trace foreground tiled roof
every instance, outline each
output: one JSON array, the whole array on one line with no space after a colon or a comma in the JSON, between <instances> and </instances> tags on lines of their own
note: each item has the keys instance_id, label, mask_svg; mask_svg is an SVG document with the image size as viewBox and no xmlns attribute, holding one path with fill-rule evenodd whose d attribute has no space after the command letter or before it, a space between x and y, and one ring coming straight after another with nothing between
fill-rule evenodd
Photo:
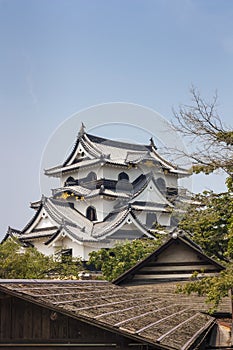
<instances>
[{"instance_id":1,"label":"foreground tiled roof","mask_svg":"<svg viewBox=\"0 0 233 350\"><path fill-rule=\"evenodd\" d=\"M206 311L203 297L183 296L175 294L175 287L171 284L162 284L155 286L151 289L145 286L142 288L123 288L104 281L38 281L14 280L8 281L0 280L0 290L4 292L42 306L59 312L109 330L141 341L156 346L161 349L191 349L192 344L215 323L215 319L204 312Z\"/></svg>"}]
</instances>

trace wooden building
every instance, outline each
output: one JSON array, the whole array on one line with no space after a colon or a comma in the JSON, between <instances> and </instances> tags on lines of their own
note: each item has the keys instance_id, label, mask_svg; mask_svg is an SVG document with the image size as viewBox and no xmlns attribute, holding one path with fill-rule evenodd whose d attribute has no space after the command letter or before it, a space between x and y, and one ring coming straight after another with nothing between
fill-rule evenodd
<instances>
[{"instance_id":1,"label":"wooden building","mask_svg":"<svg viewBox=\"0 0 233 350\"><path fill-rule=\"evenodd\" d=\"M120 287L104 281L74 281L0 280L0 348L13 350L20 349L39 349L46 350L55 349L59 350L72 349L79 350L104 349L181 350L204 349L208 339L208 335L215 326L216 320L205 312L206 306L202 297L177 295L171 285L158 284L156 292L145 288L135 290L128 288Z\"/></svg>"},{"instance_id":2,"label":"wooden building","mask_svg":"<svg viewBox=\"0 0 233 350\"><path fill-rule=\"evenodd\" d=\"M208 314L204 297L181 295L176 293L176 280L184 281L195 271L210 275L215 274L223 269L221 265L208 257L191 241L186 237L175 234L169 240L153 253L117 279L112 283L104 281L64 281L42 280L0 280L0 348L13 350L22 348L47 350L54 349L65 349L86 350L97 349L184 350L205 349L206 344L216 344L217 320ZM227 304L221 305L221 312L224 317L230 317L230 303L228 299Z\"/></svg>"},{"instance_id":3,"label":"wooden building","mask_svg":"<svg viewBox=\"0 0 233 350\"><path fill-rule=\"evenodd\" d=\"M188 281L194 272L197 272L201 276L213 276L225 268L220 264L206 255L197 244L196 244L191 240L181 231L181 235L179 232L175 233L161 246L155 251L153 253L117 278L113 283L120 285L129 285L148 284L173 281Z\"/></svg>"}]
</instances>

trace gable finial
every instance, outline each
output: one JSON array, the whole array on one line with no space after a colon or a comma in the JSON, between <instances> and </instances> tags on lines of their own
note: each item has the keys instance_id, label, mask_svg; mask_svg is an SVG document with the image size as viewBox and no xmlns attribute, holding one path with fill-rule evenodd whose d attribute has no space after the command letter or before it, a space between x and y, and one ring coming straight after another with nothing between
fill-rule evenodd
<instances>
[{"instance_id":1,"label":"gable finial","mask_svg":"<svg viewBox=\"0 0 233 350\"><path fill-rule=\"evenodd\" d=\"M156 150L157 148L154 142L153 137L151 137L150 140L150 146L154 147Z\"/></svg>"},{"instance_id":2,"label":"gable finial","mask_svg":"<svg viewBox=\"0 0 233 350\"><path fill-rule=\"evenodd\" d=\"M81 122L81 126L78 134L79 137L83 136L83 135L85 132L85 128L86 128L83 122Z\"/></svg>"},{"instance_id":3,"label":"gable finial","mask_svg":"<svg viewBox=\"0 0 233 350\"><path fill-rule=\"evenodd\" d=\"M66 224L65 218L62 217L60 227L63 228L67 225Z\"/></svg>"},{"instance_id":4,"label":"gable finial","mask_svg":"<svg viewBox=\"0 0 233 350\"><path fill-rule=\"evenodd\" d=\"M41 201L42 205L44 205L46 201L46 198L44 194L42 194Z\"/></svg>"}]
</instances>

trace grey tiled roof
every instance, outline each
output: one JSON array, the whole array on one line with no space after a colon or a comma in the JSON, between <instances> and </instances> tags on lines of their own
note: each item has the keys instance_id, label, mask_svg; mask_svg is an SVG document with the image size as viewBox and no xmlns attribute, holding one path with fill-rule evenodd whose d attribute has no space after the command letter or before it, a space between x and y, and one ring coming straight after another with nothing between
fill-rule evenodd
<instances>
[{"instance_id":1,"label":"grey tiled roof","mask_svg":"<svg viewBox=\"0 0 233 350\"><path fill-rule=\"evenodd\" d=\"M71 154L63 164L59 166L45 170L45 174L49 176L58 176L63 172L71 172L76 169L80 168L93 166L103 162L110 165L127 166L132 163L136 164L143 160L151 160L162 167L172 172L179 174L188 174L185 169L178 168L160 156L157 152L155 148L150 145L131 144L123 142L115 141L83 133L75 144L75 146ZM84 158L77 161L76 157L78 153L79 143L87 153L89 158L90 159Z\"/></svg>"},{"instance_id":2,"label":"grey tiled roof","mask_svg":"<svg viewBox=\"0 0 233 350\"><path fill-rule=\"evenodd\" d=\"M33 231L32 231L28 233L24 233L22 236L23 240L28 240L36 238L48 237L52 236L56 231L57 233L57 229L53 229L55 228L48 230L44 231L46 230L36 231L37 232Z\"/></svg>"},{"instance_id":3,"label":"grey tiled roof","mask_svg":"<svg viewBox=\"0 0 233 350\"><path fill-rule=\"evenodd\" d=\"M57 166L53 168L46 169L45 171L45 175L51 176L52 175L61 176L62 174L63 173L68 172L66 173L72 172L77 169L82 168L89 167L97 165L101 163L100 159L86 159L82 161L82 162L64 166L62 165Z\"/></svg>"},{"instance_id":4,"label":"grey tiled roof","mask_svg":"<svg viewBox=\"0 0 233 350\"><path fill-rule=\"evenodd\" d=\"M0 287L1 292L21 298L35 304L42 305L53 310L96 326L104 328L142 342L151 346L155 349L184 350L193 349L192 344L198 339L202 339L215 322L214 318L203 312L206 308L203 297L191 296L182 296L175 294L175 284L161 284L154 286L143 286L143 288L123 288L104 281L62 281L18 280L7 281L1 280Z\"/></svg>"},{"instance_id":5,"label":"grey tiled roof","mask_svg":"<svg viewBox=\"0 0 233 350\"><path fill-rule=\"evenodd\" d=\"M20 234L21 239L25 241L47 236L50 239L57 237L56 231L60 229L60 233L65 232L75 240L82 242L97 242L100 240L104 240L110 235L117 231L125 222L128 217L130 218L141 232L142 236L144 234L151 236L147 228L141 223L136 214L133 213L130 206L123 206L109 214L103 222L92 222L75 209L67 202L63 200L58 200L51 198L44 198L42 205L34 217L36 220L42 208L43 208L51 219L53 227L34 231L29 228L33 225L33 220L29 223L24 231Z\"/></svg>"}]
</instances>

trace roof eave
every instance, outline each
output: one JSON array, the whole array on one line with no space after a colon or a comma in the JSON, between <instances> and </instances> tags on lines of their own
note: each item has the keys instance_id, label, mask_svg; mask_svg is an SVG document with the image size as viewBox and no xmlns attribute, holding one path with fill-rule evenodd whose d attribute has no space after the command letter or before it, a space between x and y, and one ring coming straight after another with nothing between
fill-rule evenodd
<instances>
[{"instance_id":1,"label":"roof eave","mask_svg":"<svg viewBox=\"0 0 233 350\"><path fill-rule=\"evenodd\" d=\"M52 304L45 303L47 302L45 301L39 301L30 296L15 292L15 291L4 287L0 284L0 290L5 293L7 294L7 293L13 296L32 303L50 310L57 311L60 313L77 320L79 320L89 324L89 325L93 325L105 330L116 333L120 335L123 335L131 339L140 341L149 345L154 345L158 346L157 349L166 350L173 350L170 346L168 347L158 343L158 342L149 341L149 340L141 337L135 334L132 334L120 328L117 328L113 326L109 326L106 324L104 324L96 319L91 319L88 317L84 315L75 315L70 312ZM66 282L71 282L67 280Z\"/></svg>"}]
</instances>

